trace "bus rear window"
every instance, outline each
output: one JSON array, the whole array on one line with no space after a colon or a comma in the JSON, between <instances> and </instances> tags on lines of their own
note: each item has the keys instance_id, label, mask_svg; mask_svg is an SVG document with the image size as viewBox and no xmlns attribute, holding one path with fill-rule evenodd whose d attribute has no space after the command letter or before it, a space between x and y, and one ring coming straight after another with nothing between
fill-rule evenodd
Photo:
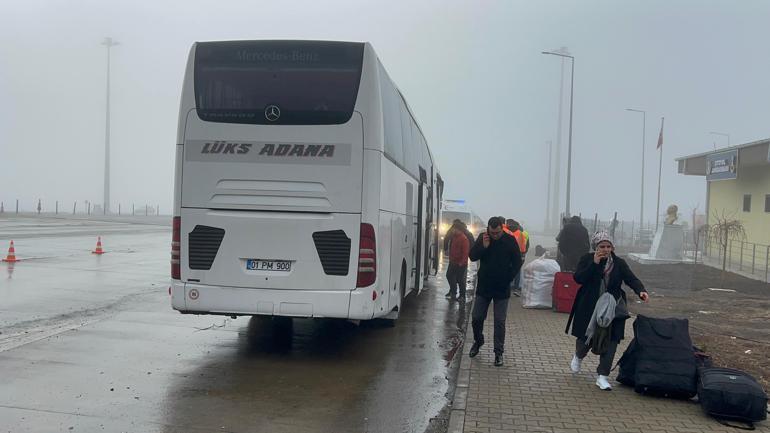
<instances>
[{"instance_id":1,"label":"bus rear window","mask_svg":"<svg viewBox=\"0 0 770 433\"><path fill-rule=\"evenodd\" d=\"M361 76L364 43L306 41L233 41L199 43L196 48L195 57L194 82L197 113L201 120L228 123L299 125L341 124L348 121L353 114Z\"/></svg>"}]
</instances>

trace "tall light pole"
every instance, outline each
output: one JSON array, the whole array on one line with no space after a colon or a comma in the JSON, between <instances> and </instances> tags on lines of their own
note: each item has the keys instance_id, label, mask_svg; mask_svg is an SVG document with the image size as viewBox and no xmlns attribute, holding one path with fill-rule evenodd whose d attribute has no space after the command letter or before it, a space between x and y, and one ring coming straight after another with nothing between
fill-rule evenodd
<instances>
[{"instance_id":1,"label":"tall light pole","mask_svg":"<svg viewBox=\"0 0 770 433\"><path fill-rule=\"evenodd\" d=\"M565 58L561 58L559 88L558 112L557 119L557 133L555 149L554 162L553 162L555 169L553 173L551 198L550 202L551 228L557 230L561 228L560 220L561 214L559 210L560 190L560 176L562 164L561 161L563 132L562 134L563 120L564 88L564 82ZM569 53L567 47L562 47L554 51L567 54Z\"/></svg>"},{"instance_id":2,"label":"tall light pole","mask_svg":"<svg viewBox=\"0 0 770 433\"><path fill-rule=\"evenodd\" d=\"M709 132L709 134L723 136L727 138L727 144L729 148L730 146L730 135L729 133L715 132Z\"/></svg>"},{"instance_id":3,"label":"tall light pole","mask_svg":"<svg viewBox=\"0 0 770 433\"><path fill-rule=\"evenodd\" d=\"M626 111L641 113L643 114L642 142L641 169L641 182L640 205L640 228L641 230L644 221L643 216L644 212L644 186L645 164L645 145L646 141L645 137L646 127L646 111L642 110L627 108Z\"/></svg>"},{"instance_id":4,"label":"tall light pole","mask_svg":"<svg viewBox=\"0 0 770 433\"><path fill-rule=\"evenodd\" d=\"M571 62L570 100L569 134L568 145L567 178L566 191L566 198L565 213L568 217L570 213L571 177L571 165L572 143L573 108L574 90L574 66L575 60L573 56L561 52L543 51L542 54L558 56L564 58L569 58Z\"/></svg>"},{"instance_id":5,"label":"tall light pole","mask_svg":"<svg viewBox=\"0 0 770 433\"><path fill-rule=\"evenodd\" d=\"M106 116L105 139L105 159L104 182L104 199L103 210L104 214L109 213L110 195L110 112L110 55L111 47L118 45L120 44L110 37L106 37L102 44L107 47L106 101Z\"/></svg>"},{"instance_id":6,"label":"tall light pole","mask_svg":"<svg viewBox=\"0 0 770 433\"><path fill-rule=\"evenodd\" d=\"M553 152L552 151L553 143L550 139L548 142L548 173L547 194L546 213L546 217L545 232L549 231L553 225L551 219L551 211L550 204L551 206L552 180L552 166L553 168L552 156Z\"/></svg>"}]
</instances>

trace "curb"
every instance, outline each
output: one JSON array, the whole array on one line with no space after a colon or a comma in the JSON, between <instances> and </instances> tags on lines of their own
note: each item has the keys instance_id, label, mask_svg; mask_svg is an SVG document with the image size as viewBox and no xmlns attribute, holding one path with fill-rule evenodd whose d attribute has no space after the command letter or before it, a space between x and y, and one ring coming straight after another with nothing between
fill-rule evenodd
<instances>
[{"instance_id":1,"label":"curb","mask_svg":"<svg viewBox=\"0 0 770 433\"><path fill-rule=\"evenodd\" d=\"M448 426L447 433L462 433L464 430L465 417L471 369L471 360L465 350L465 342L473 340L472 326L470 326L470 315L466 325L465 337L460 348L461 358L457 381L452 403L452 409L450 415ZM470 305L471 312L473 307L473 301ZM475 293L473 299L475 300Z\"/></svg>"}]
</instances>

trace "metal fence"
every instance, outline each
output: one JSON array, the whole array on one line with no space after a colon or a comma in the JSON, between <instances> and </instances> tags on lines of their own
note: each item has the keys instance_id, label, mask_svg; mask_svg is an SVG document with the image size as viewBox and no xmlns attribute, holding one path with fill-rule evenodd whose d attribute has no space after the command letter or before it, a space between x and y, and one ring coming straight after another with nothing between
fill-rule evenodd
<instances>
[{"instance_id":1,"label":"metal fence","mask_svg":"<svg viewBox=\"0 0 770 433\"><path fill-rule=\"evenodd\" d=\"M620 219L600 220L596 214L593 218L587 218L581 217L582 223L587 229L590 234L594 233L599 230L607 231L613 237L615 246L621 248L628 250L648 249L652 242L654 234L654 225L641 225L636 220L626 221Z\"/></svg>"},{"instance_id":2,"label":"metal fence","mask_svg":"<svg viewBox=\"0 0 770 433\"><path fill-rule=\"evenodd\" d=\"M694 232L699 237L695 238L692 228L684 223L683 242L685 257L691 260L721 269L724 263L726 270L746 275L753 278L770 282L770 245L756 243L743 239L730 239L725 250L704 232ZM582 222L590 234L598 230L605 230L613 237L615 246L629 252L646 252L650 249L655 233L655 225L648 223L641 225L636 221L623 221L615 215L614 219L605 220L599 219L597 214L592 218L581 217Z\"/></svg>"},{"instance_id":3,"label":"metal fence","mask_svg":"<svg viewBox=\"0 0 770 433\"><path fill-rule=\"evenodd\" d=\"M721 269L724 263L725 269L733 272L749 274L770 283L770 245L761 244L750 242L744 239L730 239L725 248L701 232L698 248L701 261Z\"/></svg>"},{"instance_id":4,"label":"metal fence","mask_svg":"<svg viewBox=\"0 0 770 433\"><path fill-rule=\"evenodd\" d=\"M160 215L160 206L142 203L138 204L134 203L125 204L120 202L112 204L109 211L106 211L100 203L88 200L67 202L60 201L44 202L39 199L35 201L24 201L16 200L11 203L0 201L0 215L5 214L12 214L29 213L62 215L66 214L75 215L132 215L137 216L141 215L148 216Z\"/></svg>"}]
</instances>

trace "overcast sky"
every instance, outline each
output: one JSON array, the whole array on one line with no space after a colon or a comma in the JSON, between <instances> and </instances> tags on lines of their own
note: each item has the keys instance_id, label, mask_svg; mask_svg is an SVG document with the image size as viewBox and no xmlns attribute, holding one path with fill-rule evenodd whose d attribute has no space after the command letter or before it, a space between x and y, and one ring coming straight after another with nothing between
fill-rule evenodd
<instances>
[{"instance_id":1,"label":"overcast sky","mask_svg":"<svg viewBox=\"0 0 770 433\"><path fill-rule=\"evenodd\" d=\"M72 200L102 201L106 48L99 44L108 35L121 43L112 50L112 202L157 204L168 214L172 203L173 159L181 81L189 48L194 41L245 39L314 39L370 41L411 105L435 155L446 184L446 198L464 198L485 218L496 213L521 219L531 227L541 226L546 206L547 140L556 140L560 59L539 53L566 45L576 58L575 69L572 184L572 212L608 217L616 210L624 219L639 218L641 115L624 111L628 107L647 110L646 192L645 218L654 222L658 163L656 145L661 116L665 116L662 209L675 202L685 214L705 204L705 179L678 175L673 158L727 145L726 138L709 134L710 130L730 133L732 145L770 136L770 25L769 1L444 1L189 1L26 0L0 2L0 196L8 210L16 198L30 211L39 197L49 209L59 199L71 210ZM566 157L566 114L563 145Z\"/></svg>"}]
</instances>

